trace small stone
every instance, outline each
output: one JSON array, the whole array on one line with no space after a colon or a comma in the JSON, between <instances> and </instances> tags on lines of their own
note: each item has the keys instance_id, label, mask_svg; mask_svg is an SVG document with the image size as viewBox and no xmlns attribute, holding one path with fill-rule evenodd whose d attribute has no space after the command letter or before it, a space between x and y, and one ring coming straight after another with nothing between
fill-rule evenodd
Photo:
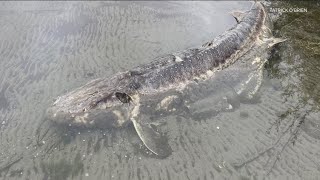
<instances>
[{"instance_id":1,"label":"small stone","mask_svg":"<svg viewBox=\"0 0 320 180\"><path fill-rule=\"evenodd\" d=\"M218 126L215 128L220 129L220 127Z\"/></svg>"},{"instance_id":2,"label":"small stone","mask_svg":"<svg viewBox=\"0 0 320 180\"><path fill-rule=\"evenodd\" d=\"M89 175L89 173L85 173L85 176L88 177Z\"/></svg>"},{"instance_id":3,"label":"small stone","mask_svg":"<svg viewBox=\"0 0 320 180\"><path fill-rule=\"evenodd\" d=\"M240 117L243 118L248 118L249 116L248 112L246 112L242 111L241 113L240 111Z\"/></svg>"}]
</instances>

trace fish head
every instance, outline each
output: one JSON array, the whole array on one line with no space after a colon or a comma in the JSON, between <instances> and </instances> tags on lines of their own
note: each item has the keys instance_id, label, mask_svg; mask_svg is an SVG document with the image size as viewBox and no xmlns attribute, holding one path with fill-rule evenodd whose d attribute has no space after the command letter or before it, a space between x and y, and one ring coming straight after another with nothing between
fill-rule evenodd
<instances>
[{"instance_id":1,"label":"fish head","mask_svg":"<svg viewBox=\"0 0 320 180\"><path fill-rule=\"evenodd\" d=\"M133 90L135 87L129 77L126 78L125 74L121 74L109 79L96 79L83 86L57 98L54 102L47 110L47 118L56 122L66 124L77 126L83 126L88 127L92 126L115 127L121 126L130 119L130 113L133 108L133 98L137 92Z\"/></svg>"}]
</instances>

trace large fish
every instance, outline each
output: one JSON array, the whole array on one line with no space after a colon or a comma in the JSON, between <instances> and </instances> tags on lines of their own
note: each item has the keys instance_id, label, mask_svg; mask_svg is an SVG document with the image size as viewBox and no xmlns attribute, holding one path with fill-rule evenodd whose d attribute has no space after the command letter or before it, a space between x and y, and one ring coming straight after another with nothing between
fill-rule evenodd
<instances>
[{"instance_id":1,"label":"large fish","mask_svg":"<svg viewBox=\"0 0 320 180\"><path fill-rule=\"evenodd\" d=\"M249 97L257 91L261 80L263 64L266 60L268 52L273 45L283 41L282 39L272 37L270 22L266 10L260 2L256 2L249 11L231 13L237 21L236 25L211 41L198 48L189 49L184 51L170 54L159 57L150 63L117 74L110 78L100 78L92 81L87 84L59 97L47 111L47 115L53 120L59 123L70 124L74 126L99 127L121 127L129 122L133 123L137 133L144 144L148 149L157 155L164 156L168 153L164 147L161 135L156 129L152 119L165 119L169 113L188 110L187 104L208 98L212 94L225 90L216 83L218 79L225 75L224 71L229 72L228 79L241 82L239 87L234 89L236 94L245 94ZM250 77L241 77L241 72L251 72ZM249 85L254 84L250 90L243 88L245 84Z\"/></svg>"}]
</instances>

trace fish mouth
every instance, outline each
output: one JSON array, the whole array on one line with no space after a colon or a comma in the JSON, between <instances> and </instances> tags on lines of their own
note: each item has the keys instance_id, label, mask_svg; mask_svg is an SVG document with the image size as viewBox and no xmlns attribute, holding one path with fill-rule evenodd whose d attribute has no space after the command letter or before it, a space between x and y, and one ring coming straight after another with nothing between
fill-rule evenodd
<instances>
[{"instance_id":1,"label":"fish mouth","mask_svg":"<svg viewBox=\"0 0 320 180\"><path fill-rule=\"evenodd\" d=\"M55 107L50 107L46 110L45 115L46 119L62 124L71 123L74 121L76 116L75 115L68 112L59 110Z\"/></svg>"},{"instance_id":2,"label":"fish mouth","mask_svg":"<svg viewBox=\"0 0 320 180\"><path fill-rule=\"evenodd\" d=\"M50 120L58 124L63 124L63 125L67 124L69 126L84 127L88 127L92 126L91 119L93 117L89 117L89 113L72 113L64 111L58 110L54 107L51 107L47 109L46 114L46 119Z\"/></svg>"},{"instance_id":3,"label":"fish mouth","mask_svg":"<svg viewBox=\"0 0 320 180\"><path fill-rule=\"evenodd\" d=\"M89 112L72 113L70 112L61 110L54 106L47 108L46 115L46 119L55 122L55 123L65 125L77 127L85 127L94 128L92 127L106 128L119 127L123 124L129 120L129 119L125 113L118 110L93 110Z\"/></svg>"}]
</instances>

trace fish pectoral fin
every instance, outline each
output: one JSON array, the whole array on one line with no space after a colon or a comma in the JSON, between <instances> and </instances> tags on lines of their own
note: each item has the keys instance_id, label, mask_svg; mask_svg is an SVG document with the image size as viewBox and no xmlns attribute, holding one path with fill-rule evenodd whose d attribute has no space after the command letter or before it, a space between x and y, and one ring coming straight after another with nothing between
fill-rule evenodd
<instances>
[{"instance_id":1,"label":"fish pectoral fin","mask_svg":"<svg viewBox=\"0 0 320 180\"><path fill-rule=\"evenodd\" d=\"M245 12L239 11L232 11L230 14L236 19L237 23L240 23L245 15Z\"/></svg>"},{"instance_id":2,"label":"fish pectoral fin","mask_svg":"<svg viewBox=\"0 0 320 180\"><path fill-rule=\"evenodd\" d=\"M133 123L136 131L138 135L146 147L152 152L158 156L162 157L166 157L170 155L172 152L171 148L170 147L167 143L167 139L161 135L161 133L154 129L150 123L143 123L146 121L140 120L136 120L135 118L131 118L131 120Z\"/></svg>"},{"instance_id":3,"label":"fish pectoral fin","mask_svg":"<svg viewBox=\"0 0 320 180\"><path fill-rule=\"evenodd\" d=\"M273 37L269 39L268 40L268 47L272 47L273 46L276 44L286 41L288 39L282 38L277 38Z\"/></svg>"},{"instance_id":4,"label":"fish pectoral fin","mask_svg":"<svg viewBox=\"0 0 320 180\"><path fill-rule=\"evenodd\" d=\"M237 90L237 95L238 93L241 102L244 103L253 103L259 99L255 99L256 96L262 84L263 78L263 68L265 64L267 61L267 59L262 59L258 57L256 57L254 61L253 61L251 65L253 69L252 68L253 71L248 75L248 79L241 83L241 87Z\"/></svg>"}]
</instances>

